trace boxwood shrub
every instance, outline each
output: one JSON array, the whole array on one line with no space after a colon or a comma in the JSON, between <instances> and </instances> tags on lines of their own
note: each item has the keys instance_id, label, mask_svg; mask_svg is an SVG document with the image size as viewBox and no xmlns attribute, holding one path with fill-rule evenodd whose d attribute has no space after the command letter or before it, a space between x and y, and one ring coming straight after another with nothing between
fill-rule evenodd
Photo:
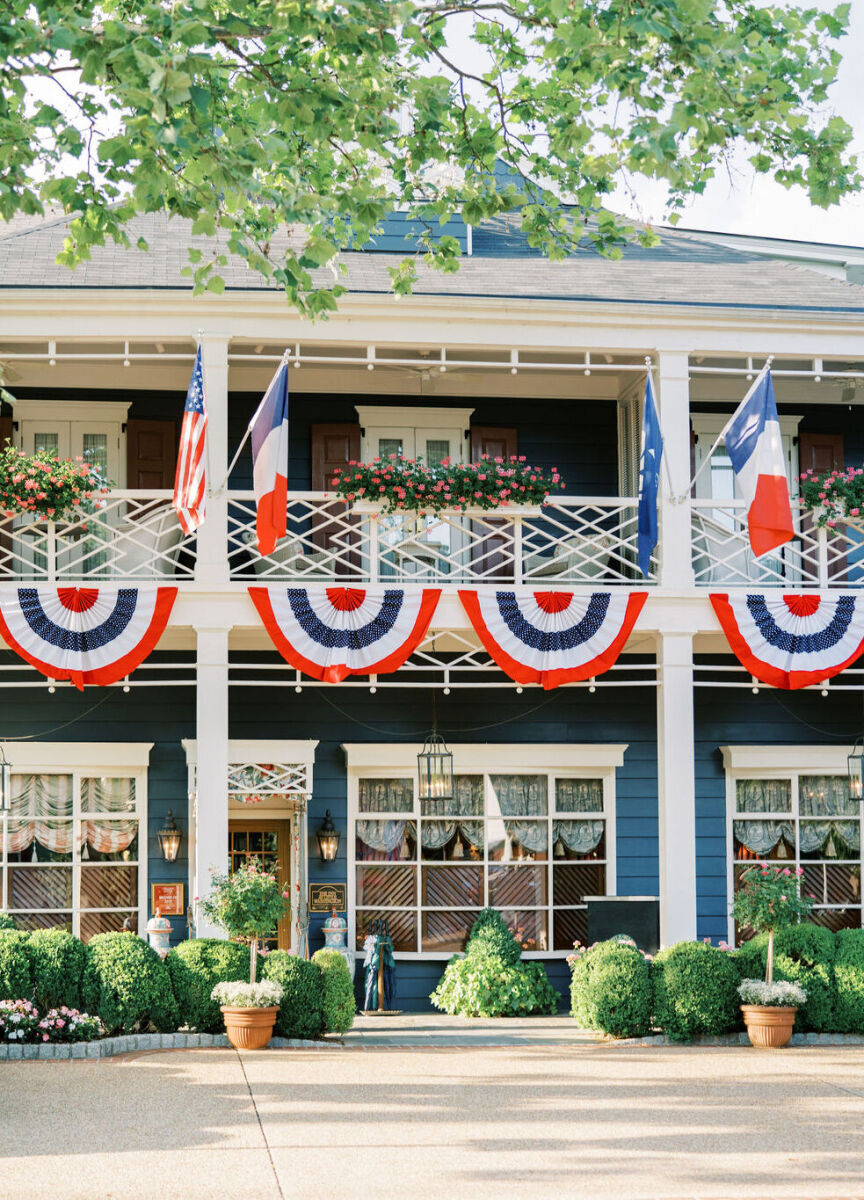
<instances>
[{"instance_id":1,"label":"boxwood shrub","mask_svg":"<svg viewBox=\"0 0 864 1200\"><path fill-rule=\"evenodd\" d=\"M76 1009L81 1009L81 989L86 957L84 944L63 928L36 930L30 934L27 947L31 968L35 1004L42 1011L64 1006Z\"/></svg>"},{"instance_id":2,"label":"boxwood shrub","mask_svg":"<svg viewBox=\"0 0 864 1200\"><path fill-rule=\"evenodd\" d=\"M616 1038L640 1037L650 1032L653 1004L651 965L644 955L628 940L617 938L598 943L577 955L571 962L571 1015L584 1028L600 1030Z\"/></svg>"},{"instance_id":3,"label":"boxwood shrub","mask_svg":"<svg viewBox=\"0 0 864 1200\"><path fill-rule=\"evenodd\" d=\"M1 930L0 935L0 999L32 999L32 974L27 948L28 936L26 932L15 930Z\"/></svg>"},{"instance_id":4,"label":"boxwood shrub","mask_svg":"<svg viewBox=\"0 0 864 1200\"><path fill-rule=\"evenodd\" d=\"M5 911L0 911L0 931L5 930L16 930L18 927L14 917L9 913Z\"/></svg>"},{"instance_id":5,"label":"boxwood shrub","mask_svg":"<svg viewBox=\"0 0 864 1200\"><path fill-rule=\"evenodd\" d=\"M698 1035L718 1035L736 1029L740 1019L738 988L740 978L736 965L728 953L702 942L680 942L657 954L652 965L654 996L654 1022L669 1037L679 1041L687 1041Z\"/></svg>"},{"instance_id":6,"label":"boxwood shrub","mask_svg":"<svg viewBox=\"0 0 864 1200\"><path fill-rule=\"evenodd\" d=\"M521 947L499 912L490 906L480 911L472 927L465 949L467 954L484 949L493 955L497 955L504 964L512 965L520 961L522 952Z\"/></svg>"},{"instance_id":7,"label":"boxwood shrub","mask_svg":"<svg viewBox=\"0 0 864 1200\"><path fill-rule=\"evenodd\" d=\"M434 1006L450 1014L474 1017L525 1016L538 1013L556 1013L560 996L550 983L542 963L521 961L521 947L499 913L491 908L486 908L478 915L466 944L465 956L456 955L449 961L442 978L430 998Z\"/></svg>"},{"instance_id":8,"label":"boxwood shrub","mask_svg":"<svg viewBox=\"0 0 864 1200\"><path fill-rule=\"evenodd\" d=\"M99 1016L109 1035L146 1031L152 1026L158 1031L169 1032L177 1029L179 1022L177 1008L166 966L153 949L135 934L120 932L110 932L93 936L86 946L86 957L82 988L83 1005L89 1014Z\"/></svg>"},{"instance_id":9,"label":"boxwood shrub","mask_svg":"<svg viewBox=\"0 0 864 1200\"><path fill-rule=\"evenodd\" d=\"M352 977L349 967L342 955L336 950L324 948L312 955L312 961L321 971L323 983L323 1032L345 1033L352 1027L356 1009Z\"/></svg>"},{"instance_id":10,"label":"boxwood shrub","mask_svg":"<svg viewBox=\"0 0 864 1200\"><path fill-rule=\"evenodd\" d=\"M807 992L807 1003L797 1012L795 1031L827 1032L835 1029L836 987L834 972L835 936L831 931L808 922L777 930L775 939L774 979L800 983ZM742 978L764 978L767 956L768 933L762 933L751 939L735 952L735 959Z\"/></svg>"},{"instance_id":11,"label":"boxwood shrub","mask_svg":"<svg viewBox=\"0 0 864 1200\"><path fill-rule=\"evenodd\" d=\"M242 943L213 938L202 938L182 942L167 955L165 963L177 1005L179 1022L194 1031L209 1033L222 1032L224 1027L223 1017L218 1004L211 999L211 992L216 983L224 981L248 980L250 965L249 947Z\"/></svg>"},{"instance_id":12,"label":"boxwood shrub","mask_svg":"<svg viewBox=\"0 0 864 1200\"><path fill-rule=\"evenodd\" d=\"M835 1030L845 1033L864 1033L864 929L842 929L835 936L835 955L834 968L836 988Z\"/></svg>"},{"instance_id":13,"label":"boxwood shrub","mask_svg":"<svg viewBox=\"0 0 864 1200\"><path fill-rule=\"evenodd\" d=\"M260 974L264 978L274 980L283 986L283 997L275 1025L275 1034L280 1037L300 1039L314 1039L320 1036L324 1029L323 1014L325 989L322 971L317 964L282 950L276 950L265 957Z\"/></svg>"}]
</instances>

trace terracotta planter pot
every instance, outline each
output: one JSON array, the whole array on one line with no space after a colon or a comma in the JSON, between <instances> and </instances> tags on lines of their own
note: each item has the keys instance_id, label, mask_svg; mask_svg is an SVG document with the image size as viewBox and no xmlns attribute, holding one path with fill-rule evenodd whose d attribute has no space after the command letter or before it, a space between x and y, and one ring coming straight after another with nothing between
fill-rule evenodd
<instances>
[{"instance_id":1,"label":"terracotta planter pot","mask_svg":"<svg viewBox=\"0 0 864 1200\"><path fill-rule=\"evenodd\" d=\"M765 1048L780 1048L787 1045L791 1037L797 1010L796 1007L752 1005L740 1005L751 1044L756 1047Z\"/></svg>"},{"instance_id":2,"label":"terracotta planter pot","mask_svg":"<svg viewBox=\"0 0 864 1200\"><path fill-rule=\"evenodd\" d=\"M255 1007L220 1006L224 1019L227 1035L232 1045L237 1049L254 1050L263 1048L270 1042L279 1006Z\"/></svg>"}]
</instances>

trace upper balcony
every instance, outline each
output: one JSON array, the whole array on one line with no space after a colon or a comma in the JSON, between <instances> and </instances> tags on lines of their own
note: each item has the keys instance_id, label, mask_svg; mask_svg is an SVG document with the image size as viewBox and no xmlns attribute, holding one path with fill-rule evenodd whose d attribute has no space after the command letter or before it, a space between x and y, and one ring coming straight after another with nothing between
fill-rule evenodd
<instances>
[{"instance_id":1,"label":"upper balcony","mask_svg":"<svg viewBox=\"0 0 864 1200\"><path fill-rule=\"evenodd\" d=\"M270 556L261 557L256 546L254 495L233 490L228 496L223 583L350 584L424 583L440 586L655 586L659 581L662 540L646 581L637 567L637 499L623 497L558 497L539 510L385 515L344 505L327 492L292 492L288 499L288 533ZM0 581L68 583L143 581L195 582L198 556L197 537L183 535L166 490L117 490L108 495L103 507L73 523L19 517L0 520ZM795 504L796 537L772 555L756 560L750 548L745 507L741 501L692 500L691 505L691 555L695 588L840 588L864 586L864 523L818 529L805 511Z\"/></svg>"}]
</instances>

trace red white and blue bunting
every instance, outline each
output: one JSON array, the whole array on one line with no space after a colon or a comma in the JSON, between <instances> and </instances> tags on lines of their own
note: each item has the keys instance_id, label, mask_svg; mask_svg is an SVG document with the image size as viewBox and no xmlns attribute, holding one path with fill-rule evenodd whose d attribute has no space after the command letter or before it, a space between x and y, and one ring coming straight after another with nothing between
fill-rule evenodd
<instances>
[{"instance_id":1,"label":"red white and blue bunting","mask_svg":"<svg viewBox=\"0 0 864 1200\"><path fill-rule=\"evenodd\" d=\"M864 595L850 595L802 593L768 598L763 594L720 594L710 594L710 599L733 653L747 670L760 681L781 689L799 689L837 675L864 652Z\"/></svg>"},{"instance_id":2,"label":"red white and blue bunting","mask_svg":"<svg viewBox=\"0 0 864 1200\"><path fill-rule=\"evenodd\" d=\"M88 683L103 686L118 682L133 671L153 650L166 626L177 594L177 587L136 587L62 588L42 587L0 587L0 634L10 648L51 680L68 680L80 690Z\"/></svg>"},{"instance_id":3,"label":"red white and blue bunting","mask_svg":"<svg viewBox=\"0 0 864 1200\"><path fill-rule=\"evenodd\" d=\"M440 596L440 589L409 591L398 588L345 588L321 587L249 587L249 593L277 650L295 668L323 682L338 683L350 675L387 674L399 669L425 636Z\"/></svg>"},{"instance_id":4,"label":"red white and blue bunting","mask_svg":"<svg viewBox=\"0 0 864 1200\"><path fill-rule=\"evenodd\" d=\"M587 679L609 670L615 663L647 598L647 592L614 593L606 591L583 595L559 591L546 592L522 589L515 591L498 591L488 594L472 590L460 591L460 598L475 630L489 654L503 671L519 684L539 683L547 690L565 683Z\"/></svg>"}]
</instances>

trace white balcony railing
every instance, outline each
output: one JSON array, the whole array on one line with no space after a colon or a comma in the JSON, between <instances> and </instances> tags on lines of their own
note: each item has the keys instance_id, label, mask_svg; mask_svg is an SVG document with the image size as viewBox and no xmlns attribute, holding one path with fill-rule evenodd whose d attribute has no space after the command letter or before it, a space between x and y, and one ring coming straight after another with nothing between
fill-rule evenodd
<instances>
[{"instance_id":1,"label":"white balcony railing","mask_svg":"<svg viewBox=\"0 0 864 1200\"><path fill-rule=\"evenodd\" d=\"M255 546L255 503L251 493L233 493L229 502L229 557L231 578L281 581L398 582L547 584L630 583L643 579L636 566L637 530L637 500L625 498L559 498L540 509L470 510L419 517L413 513L384 515L370 506L349 508L326 493L289 493L287 536L270 556L262 559Z\"/></svg>"},{"instance_id":2,"label":"white balcony railing","mask_svg":"<svg viewBox=\"0 0 864 1200\"><path fill-rule=\"evenodd\" d=\"M692 505L692 560L696 586L742 586L757 584L772 587L858 588L864 586L864 525L839 525L832 529L818 528L809 513L799 504L792 504L796 536L773 554L756 559L750 547L745 502L739 501L693 500Z\"/></svg>"},{"instance_id":3,"label":"white balcony railing","mask_svg":"<svg viewBox=\"0 0 864 1200\"><path fill-rule=\"evenodd\" d=\"M82 514L79 520L58 521L28 516L0 519L0 580L44 582L63 581L136 581L161 578L190 579L195 575L195 538L185 537L171 506L172 492L165 490L138 491L114 490L94 513Z\"/></svg>"}]
</instances>

